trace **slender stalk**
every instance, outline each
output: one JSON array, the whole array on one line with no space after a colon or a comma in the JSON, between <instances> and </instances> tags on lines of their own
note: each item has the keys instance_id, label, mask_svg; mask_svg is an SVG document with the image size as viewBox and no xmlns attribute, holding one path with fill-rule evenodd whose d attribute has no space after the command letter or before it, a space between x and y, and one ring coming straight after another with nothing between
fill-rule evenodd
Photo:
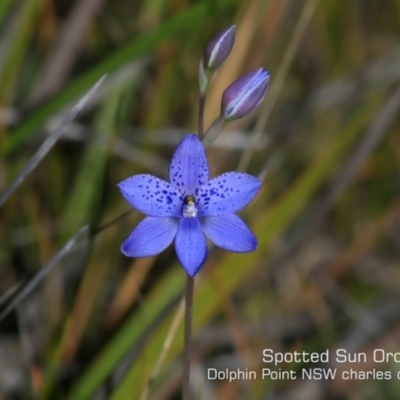
<instances>
[{"instance_id":1,"label":"slender stalk","mask_svg":"<svg viewBox=\"0 0 400 400\"><path fill-rule=\"evenodd\" d=\"M191 358L192 336L192 313L193 303L194 281L195 279L186 274L185 304L185 323L184 344L184 348L183 393L182 400L190 400L190 374ZM201 90L199 98L198 119L198 136L201 141L204 135L204 116L206 93Z\"/></svg>"},{"instance_id":2,"label":"slender stalk","mask_svg":"<svg viewBox=\"0 0 400 400\"><path fill-rule=\"evenodd\" d=\"M205 91L204 93L200 93L199 101L198 118L198 136L200 140L202 140L204 135L204 116L205 104L206 96Z\"/></svg>"},{"instance_id":3,"label":"slender stalk","mask_svg":"<svg viewBox=\"0 0 400 400\"><path fill-rule=\"evenodd\" d=\"M190 373L192 338L192 312L193 302L194 282L194 278L187 275L186 283L185 296L185 323L184 346L184 365L183 388L183 400L190 400Z\"/></svg>"}]
</instances>

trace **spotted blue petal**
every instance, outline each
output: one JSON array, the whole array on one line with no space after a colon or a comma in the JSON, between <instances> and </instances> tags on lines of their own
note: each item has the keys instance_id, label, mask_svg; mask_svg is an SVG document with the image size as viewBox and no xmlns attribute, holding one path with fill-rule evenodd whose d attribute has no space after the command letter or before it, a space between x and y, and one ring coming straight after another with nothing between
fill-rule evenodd
<instances>
[{"instance_id":1,"label":"spotted blue petal","mask_svg":"<svg viewBox=\"0 0 400 400\"><path fill-rule=\"evenodd\" d=\"M189 275L193 278L205 261L207 254L207 248L206 239L202 231L199 220L196 218L182 218L180 221L178 230L175 241L175 247L178 258L182 266L188 275Z\"/></svg>"},{"instance_id":2,"label":"spotted blue petal","mask_svg":"<svg viewBox=\"0 0 400 400\"><path fill-rule=\"evenodd\" d=\"M227 172L213 179L198 189L196 198L199 210L198 217L207 216L219 216L234 213L245 207L257 194L261 187L261 181L258 179L248 174L236 172Z\"/></svg>"},{"instance_id":3,"label":"spotted blue petal","mask_svg":"<svg viewBox=\"0 0 400 400\"><path fill-rule=\"evenodd\" d=\"M199 219L204 233L211 239L214 244L226 250L234 252L250 252L255 250L257 246L257 239L244 222L235 214L230 214L230 215L207 217Z\"/></svg>"},{"instance_id":4,"label":"spotted blue petal","mask_svg":"<svg viewBox=\"0 0 400 400\"><path fill-rule=\"evenodd\" d=\"M139 211L147 215L155 217L180 216L181 213L183 197L179 190L169 183L151 175L145 174L140 175L135 175L119 183L118 186L125 199L135 208Z\"/></svg>"},{"instance_id":5,"label":"spotted blue petal","mask_svg":"<svg viewBox=\"0 0 400 400\"><path fill-rule=\"evenodd\" d=\"M170 182L177 188L181 190L184 195L193 195L196 188L206 183L209 177L209 172L208 163L202 143L197 136L191 134L184 137L177 147L172 159L169 172Z\"/></svg>"},{"instance_id":6,"label":"spotted blue petal","mask_svg":"<svg viewBox=\"0 0 400 400\"><path fill-rule=\"evenodd\" d=\"M161 218L147 217L142 220L123 243L121 249L122 253L129 257L142 257L153 256L163 251L171 244L177 233L179 220L176 218L167 217Z\"/></svg>"}]
</instances>

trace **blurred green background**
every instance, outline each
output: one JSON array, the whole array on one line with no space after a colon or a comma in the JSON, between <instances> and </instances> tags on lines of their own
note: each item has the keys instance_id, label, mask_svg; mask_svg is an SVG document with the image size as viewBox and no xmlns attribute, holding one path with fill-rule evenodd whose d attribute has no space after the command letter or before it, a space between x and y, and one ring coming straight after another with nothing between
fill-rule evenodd
<instances>
[{"instance_id":1,"label":"blurred green background","mask_svg":"<svg viewBox=\"0 0 400 400\"><path fill-rule=\"evenodd\" d=\"M115 185L132 174L149 173L165 178L173 149L186 132L194 132L197 126L198 64L207 42L222 29L236 23L236 42L231 56L215 77L206 103L206 128L219 113L222 90L242 74L263 65L271 74L269 92L256 113L229 125L208 151L212 176L238 168L264 179L262 191L242 215L258 237L260 247L252 254L231 254L214 248L197 279L194 302L194 362L192 376L194 399L218 400L255 399L398 399L400 362L374 363L372 353L377 348L400 353L400 117L400 1L236 0L197 1L181 0L0 0L0 195L5 190L64 116L104 73L108 77L50 152L0 209L0 306L3 310L45 265L55 264L40 283L0 324L0 399L84 400L177 399L181 397L183 330L181 301L185 277L171 248L155 258L127 260L120 252L120 244L143 216L131 211ZM276 369L297 371L297 380L207 380L207 368L260 371L274 366L262 362L262 350L267 348L280 352L309 351L320 352L342 348L352 353L367 353L367 362L336 363L332 355L329 367L338 369L336 380L301 380L301 370L322 366L303 363L281 363ZM394 379L342 380L341 372L375 370L390 371ZM71 247L60 261L54 258L72 237ZM91 229L75 234L88 223Z\"/></svg>"}]
</instances>

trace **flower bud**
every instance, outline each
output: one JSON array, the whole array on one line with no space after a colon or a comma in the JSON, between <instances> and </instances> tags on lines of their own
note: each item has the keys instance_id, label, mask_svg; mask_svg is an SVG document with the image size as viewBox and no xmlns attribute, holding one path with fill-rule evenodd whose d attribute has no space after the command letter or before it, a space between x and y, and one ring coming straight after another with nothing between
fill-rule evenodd
<instances>
[{"instance_id":1,"label":"flower bud","mask_svg":"<svg viewBox=\"0 0 400 400\"><path fill-rule=\"evenodd\" d=\"M222 96L221 107L221 116L224 118L225 122L231 121L245 116L255 109L263 99L267 91L269 80L269 73L265 69L261 68L243 76L230 85L224 92Z\"/></svg>"},{"instance_id":2,"label":"flower bud","mask_svg":"<svg viewBox=\"0 0 400 400\"><path fill-rule=\"evenodd\" d=\"M226 59L229 55L232 49L234 43L236 26L234 25L230 27L225 29L212 39L208 44L205 51L203 59L204 64L204 68L214 72Z\"/></svg>"}]
</instances>

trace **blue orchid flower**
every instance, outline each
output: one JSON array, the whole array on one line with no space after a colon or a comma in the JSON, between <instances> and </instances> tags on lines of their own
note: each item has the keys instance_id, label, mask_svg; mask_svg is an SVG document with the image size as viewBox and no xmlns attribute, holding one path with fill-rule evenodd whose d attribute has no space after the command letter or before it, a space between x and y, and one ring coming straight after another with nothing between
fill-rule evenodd
<instances>
[{"instance_id":1,"label":"blue orchid flower","mask_svg":"<svg viewBox=\"0 0 400 400\"><path fill-rule=\"evenodd\" d=\"M164 250L175 240L175 249L180 263L189 276L194 277L207 258L206 236L216 245L226 250L236 252L251 252L257 248L257 239L247 226L235 213L247 205L257 194L261 186L260 180L246 173L228 172L209 180L209 168L203 145L196 135L190 134L183 138L176 149L171 162L169 173L170 183L149 174L135 175L117 184L122 194L131 206L147 215L131 233L122 245L121 250L127 257L144 257L156 255Z\"/></svg>"}]
</instances>

